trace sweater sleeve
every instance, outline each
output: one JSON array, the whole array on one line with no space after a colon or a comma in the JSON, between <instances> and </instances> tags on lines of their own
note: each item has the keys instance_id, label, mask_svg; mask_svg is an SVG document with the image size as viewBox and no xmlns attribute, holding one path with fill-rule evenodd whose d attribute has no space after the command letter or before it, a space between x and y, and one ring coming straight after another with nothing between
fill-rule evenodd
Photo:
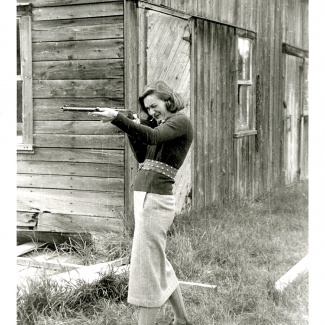
<instances>
[{"instance_id":1,"label":"sweater sleeve","mask_svg":"<svg viewBox=\"0 0 325 325\"><path fill-rule=\"evenodd\" d=\"M144 162L146 155L147 149L147 145L144 144L138 141L134 138L128 135L130 146L135 157L138 162L140 163Z\"/></svg>"},{"instance_id":2,"label":"sweater sleeve","mask_svg":"<svg viewBox=\"0 0 325 325\"><path fill-rule=\"evenodd\" d=\"M131 120L119 113L116 117L111 123L118 127L132 138L139 141L144 144L149 145L156 145L185 135L187 131L184 122L185 115L178 115L174 117L169 119L165 122L154 128L148 126L135 123Z\"/></svg>"}]
</instances>

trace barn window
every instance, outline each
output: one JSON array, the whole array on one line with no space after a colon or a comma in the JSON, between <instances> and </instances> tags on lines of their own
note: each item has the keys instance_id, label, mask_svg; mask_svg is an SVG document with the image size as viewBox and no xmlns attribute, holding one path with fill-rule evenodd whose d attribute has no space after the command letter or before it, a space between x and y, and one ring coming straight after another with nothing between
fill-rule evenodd
<instances>
[{"instance_id":1,"label":"barn window","mask_svg":"<svg viewBox=\"0 0 325 325\"><path fill-rule=\"evenodd\" d=\"M31 4L17 4L17 17L16 24L17 32L16 36L17 46L17 105L16 109L17 111L17 151L32 152L33 148L33 129L32 127L33 123L32 100L32 65L31 32Z\"/></svg>"},{"instance_id":2,"label":"barn window","mask_svg":"<svg viewBox=\"0 0 325 325\"><path fill-rule=\"evenodd\" d=\"M250 37L244 37L237 34L237 66L238 76L237 80L238 88L238 102L235 120L235 137L248 135L255 134L254 125L253 96L253 68L252 64L253 60L253 44L254 40Z\"/></svg>"},{"instance_id":3,"label":"barn window","mask_svg":"<svg viewBox=\"0 0 325 325\"><path fill-rule=\"evenodd\" d=\"M252 78L252 51L251 40L240 37L238 37L238 54L237 52L238 58L238 108L236 122L236 131L248 131L251 127L251 109L252 105L251 101Z\"/></svg>"}]
</instances>

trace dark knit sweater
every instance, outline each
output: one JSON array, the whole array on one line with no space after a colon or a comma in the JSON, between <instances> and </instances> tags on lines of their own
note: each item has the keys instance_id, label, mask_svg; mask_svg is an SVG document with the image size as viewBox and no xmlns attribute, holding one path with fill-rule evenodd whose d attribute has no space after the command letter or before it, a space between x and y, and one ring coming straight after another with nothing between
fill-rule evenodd
<instances>
[{"instance_id":1,"label":"dark knit sweater","mask_svg":"<svg viewBox=\"0 0 325 325\"><path fill-rule=\"evenodd\" d=\"M193 139L193 128L191 122L187 116L183 114L174 114L163 123L159 125L154 121L153 122L141 120L141 124L136 124L131 120L119 113L112 123L128 134L129 141L134 154L139 163L143 162L145 159L149 159L163 162L177 169L179 169L183 163L190 146ZM167 195L173 194L173 186L174 180L162 174L153 171L140 169L137 174L134 186L134 190Z\"/></svg>"}]
</instances>

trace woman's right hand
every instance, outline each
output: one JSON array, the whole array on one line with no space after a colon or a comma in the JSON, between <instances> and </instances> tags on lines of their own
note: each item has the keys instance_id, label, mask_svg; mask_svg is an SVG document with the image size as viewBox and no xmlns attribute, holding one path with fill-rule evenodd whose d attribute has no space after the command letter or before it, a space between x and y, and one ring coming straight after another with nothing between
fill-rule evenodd
<instances>
[{"instance_id":1,"label":"woman's right hand","mask_svg":"<svg viewBox=\"0 0 325 325\"><path fill-rule=\"evenodd\" d=\"M114 109L110 108L97 107L95 112L92 112L88 113L89 115L98 117L105 123L112 122L110 121L114 120L118 113L119 112Z\"/></svg>"}]
</instances>

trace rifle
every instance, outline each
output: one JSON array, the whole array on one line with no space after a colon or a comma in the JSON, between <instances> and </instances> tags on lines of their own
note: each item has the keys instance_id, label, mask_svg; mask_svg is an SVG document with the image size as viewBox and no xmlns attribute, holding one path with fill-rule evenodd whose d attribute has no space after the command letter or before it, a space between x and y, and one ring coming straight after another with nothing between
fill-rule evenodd
<instances>
[{"instance_id":1,"label":"rifle","mask_svg":"<svg viewBox=\"0 0 325 325\"><path fill-rule=\"evenodd\" d=\"M95 107L82 107L68 106L66 105L60 108L64 111L81 112L94 112L99 111L99 108ZM112 109L116 110L116 111L120 112L124 115L131 119L135 119L134 114L132 111L124 109L112 107Z\"/></svg>"}]
</instances>

